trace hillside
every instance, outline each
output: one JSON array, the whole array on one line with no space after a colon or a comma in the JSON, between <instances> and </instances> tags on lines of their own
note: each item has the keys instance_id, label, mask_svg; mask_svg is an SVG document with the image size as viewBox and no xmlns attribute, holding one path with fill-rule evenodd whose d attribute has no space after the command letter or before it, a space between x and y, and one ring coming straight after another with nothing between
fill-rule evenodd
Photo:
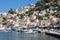
<instances>
[{"instance_id":1,"label":"hillside","mask_svg":"<svg viewBox=\"0 0 60 40\"><path fill-rule=\"evenodd\" d=\"M15 11L16 14L21 16L21 18L24 18L22 16L26 15L30 16L29 17L33 15L36 16L37 19L42 20L43 20L45 16L48 20L50 16L54 16L55 17L60 18L60 6L58 4L58 0L42 0L40 1L39 1L35 4L29 4L28 6L24 7L21 9L19 9L15 10ZM14 13L14 11L11 10L14 10L12 9L8 11L9 14L10 13L15 14ZM11 11L13 12L9 12L10 11ZM21 14L22 14L23 15L21 15Z\"/></svg>"},{"instance_id":2,"label":"hillside","mask_svg":"<svg viewBox=\"0 0 60 40\"><path fill-rule=\"evenodd\" d=\"M58 0L42 0L40 1L36 2L38 3L33 4L29 4L29 5L24 7L20 9L17 9L15 10L11 8L8 12L8 13L4 15L2 13L0 16L1 20L0 21L0 27L2 25L3 27L4 25L8 27L10 26L10 27L14 25L15 26L24 26L22 25L28 26L32 24L33 22L33 24L36 23L39 25L44 26L51 26L52 25L53 27L53 23L55 25L56 24L60 24L60 5L58 4Z\"/></svg>"}]
</instances>

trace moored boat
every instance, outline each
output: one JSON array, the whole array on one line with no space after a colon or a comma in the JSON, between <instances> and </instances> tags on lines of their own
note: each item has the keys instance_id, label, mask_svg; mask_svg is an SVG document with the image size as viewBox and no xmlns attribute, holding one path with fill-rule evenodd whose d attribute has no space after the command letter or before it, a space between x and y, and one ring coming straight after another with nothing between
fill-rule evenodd
<instances>
[{"instance_id":1,"label":"moored boat","mask_svg":"<svg viewBox=\"0 0 60 40\"><path fill-rule=\"evenodd\" d=\"M0 27L0 32L7 32L7 31L6 29L5 31L6 27Z\"/></svg>"},{"instance_id":2,"label":"moored boat","mask_svg":"<svg viewBox=\"0 0 60 40\"><path fill-rule=\"evenodd\" d=\"M30 29L25 29L23 30L22 31L22 32L27 33L37 33L37 31Z\"/></svg>"}]
</instances>

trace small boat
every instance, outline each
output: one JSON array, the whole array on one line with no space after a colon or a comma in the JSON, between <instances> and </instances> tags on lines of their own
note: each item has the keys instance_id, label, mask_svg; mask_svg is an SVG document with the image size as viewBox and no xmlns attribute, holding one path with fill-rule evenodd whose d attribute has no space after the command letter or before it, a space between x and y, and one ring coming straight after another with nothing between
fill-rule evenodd
<instances>
[{"instance_id":1,"label":"small boat","mask_svg":"<svg viewBox=\"0 0 60 40\"><path fill-rule=\"evenodd\" d=\"M10 32L11 30L10 26L9 28L5 28L6 31Z\"/></svg>"},{"instance_id":2,"label":"small boat","mask_svg":"<svg viewBox=\"0 0 60 40\"><path fill-rule=\"evenodd\" d=\"M0 30L0 32L8 32L4 29L7 29L5 27L1 27Z\"/></svg>"},{"instance_id":3,"label":"small boat","mask_svg":"<svg viewBox=\"0 0 60 40\"><path fill-rule=\"evenodd\" d=\"M27 33L37 33L37 31L30 29L25 29L23 30L22 31L22 32Z\"/></svg>"}]
</instances>

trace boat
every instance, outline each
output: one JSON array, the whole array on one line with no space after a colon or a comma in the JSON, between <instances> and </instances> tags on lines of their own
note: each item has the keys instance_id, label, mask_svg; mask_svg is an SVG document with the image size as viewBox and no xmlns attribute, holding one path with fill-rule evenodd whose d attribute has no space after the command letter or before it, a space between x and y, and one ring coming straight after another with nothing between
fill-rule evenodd
<instances>
[{"instance_id":1,"label":"boat","mask_svg":"<svg viewBox=\"0 0 60 40\"><path fill-rule=\"evenodd\" d=\"M27 33L37 33L37 31L30 29L25 29L23 30L22 31L22 32Z\"/></svg>"},{"instance_id":2,"label":"boat","mask_svg":"<svg viewBox=\"0 0 60 40\"><path fill-rule=\"evenodd\" d=\"M8 32L4 29L6 29L6 27L0 27L0 32Z\"/></svg>"},{"instance_id":3,"label":"boat","mask_svg":"<svg viewBox=\"0 0 60 40\"><path fill-rule=\"evenodd\" d=\"M10 32L11 30L10 26L9 28L5 28L6 31Z\"/></svg>"}]
</instances>

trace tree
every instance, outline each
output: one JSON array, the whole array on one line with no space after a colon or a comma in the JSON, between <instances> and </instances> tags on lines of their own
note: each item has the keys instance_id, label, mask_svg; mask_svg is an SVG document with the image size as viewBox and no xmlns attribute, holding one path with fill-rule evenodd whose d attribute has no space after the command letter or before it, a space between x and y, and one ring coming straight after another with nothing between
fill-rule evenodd
<instances>
[{"instance_id":1,"label":"tree","mask_svg":"<svg viewBox=\"0 0 60 40\"><path fill-rule=\"evenodd\" d=\"M44 2L49 3L49 0L44 0Z\"/></svg>"},{"instance_id":2,"label":"tree","mask_svg":"<svg viewBox=\"0 0 60 40\"><path fill-rule=\"evenodd\" d=\"M10 10L7 12L11 14L15 14L16 13L11 7Z\"/></svg>"},{"instance_id":3,"label":"tree","mask_svg":"<svg viewBox=\"0 0 60 40\"><path fill-rule=\"evenodd\" d=\"M54 25L52 24L50 25L49 26L50 29L54 29Z\"/></svg>"},{"instance_id":4,"label":"tree","mask_svg":"<svg viewBox=\"0 0 60 40\"><path fill-rule=\"evenodd\" d=\"M60 14L58 13L57 12L55 16L58 18L60 18Z\"/></svg>"},{"instance_id":5,"label":"tree","mask_svg":"<svg viewBox=\"0 0 60 40\"><path fill-rule=\"evenodd\" d=\"M36 4L37 9L36 10L40 11L46 9L47 7L44 1L45 0L40 0L42 1L38 1Z\"/></svg>"},{"instance_id":6,"label":"tree","mask_svg":"<svg viewBox=\"0 0 60 40\"><path fill-rule=\"evenodd\" d=\"M38 1L36 4L36 6L43 6L45 4L44 0L40 0L42 1Z\"/></svg>"},{"instance_id":7,"label":"tree","mask_svg":"<svg viewBox=\"0 0 60 40\"><path fill-rule=\"evenodd\" d=\"M2 22L3 25L7 25L7 22Z\"/></svg>"},{"instance_id":8,"label":"tree","mask_svg":"<svg viewBox=\"0 0 60 40\"><path fill-rule=\"evenodd\" d=\"M39 0L36 4L36 6L40 6L40 2Z\"/></svg>"},{"instance_id":9,"label":"tree","mask_svg":"<svg viewBox=\"0 0 60 40\"><path fill-rule=\"evenodd\" d=\"M36 18L36 19L43 20L43 17L38 15Z\"/></svg>"},{"instance_id":10,"label":"tree","mask_svg":"<svg viewBox=\"0 0 60 40\"><path fill-rule=\"evenodd\" d=\"M3 21L7 21L7 19L3 17Z\"/></svg>"},{"instance_id":11,"label":"tree","mask_svg":"<svg viewBox=\"0 0 60 40\"><path fill-rule=\"evenodd\" d=\"M29 16L33 14L33 10L30 10L26 12L28 15Z\"/></svg>"},{"instance_id":12,"label":"tree","mask_svg":"<svg viewBox=\"0 0 60 40\"><path fill-rule=\"evenodd\" d=\"M36 8L36 11L40 11L44 9L40 6Z\"/></svg>"},{"instance_id":13,"label":"tree","mask_svg":"<svg viewBox=\"0 0 60 40\"><path fill-rule=\"evenodd\" d=\"M24 14L19 14L21 20L22 19L23 19Z\"/></svg>"},{"instance_id":14,"label":"tree","mask_svg":"<svg viewBox=\"0 0 60 40\"><path fill-rule=\"evenodd\" d=\"M45 17L48 17L50 15L47 13L46 12Z\"/></svg>"},{"instance_id":15,"label":"tree","mask_svg":"<svg viewBox=\"0 0 60 40\"><path fill-rule=\"evenodd\" d=\"M50 8L50 5L45 5L45 9Z\"/></svg>"},{"instance_id":16,"label":"tree","mask_svg":"<svg viewBox=\"0 0 60 40\"><path fill-rule=\"evenodd\" d=\"M7 19L3 17L2 23L3 25L7 25Z\"/></svg>"}]
</instances>

